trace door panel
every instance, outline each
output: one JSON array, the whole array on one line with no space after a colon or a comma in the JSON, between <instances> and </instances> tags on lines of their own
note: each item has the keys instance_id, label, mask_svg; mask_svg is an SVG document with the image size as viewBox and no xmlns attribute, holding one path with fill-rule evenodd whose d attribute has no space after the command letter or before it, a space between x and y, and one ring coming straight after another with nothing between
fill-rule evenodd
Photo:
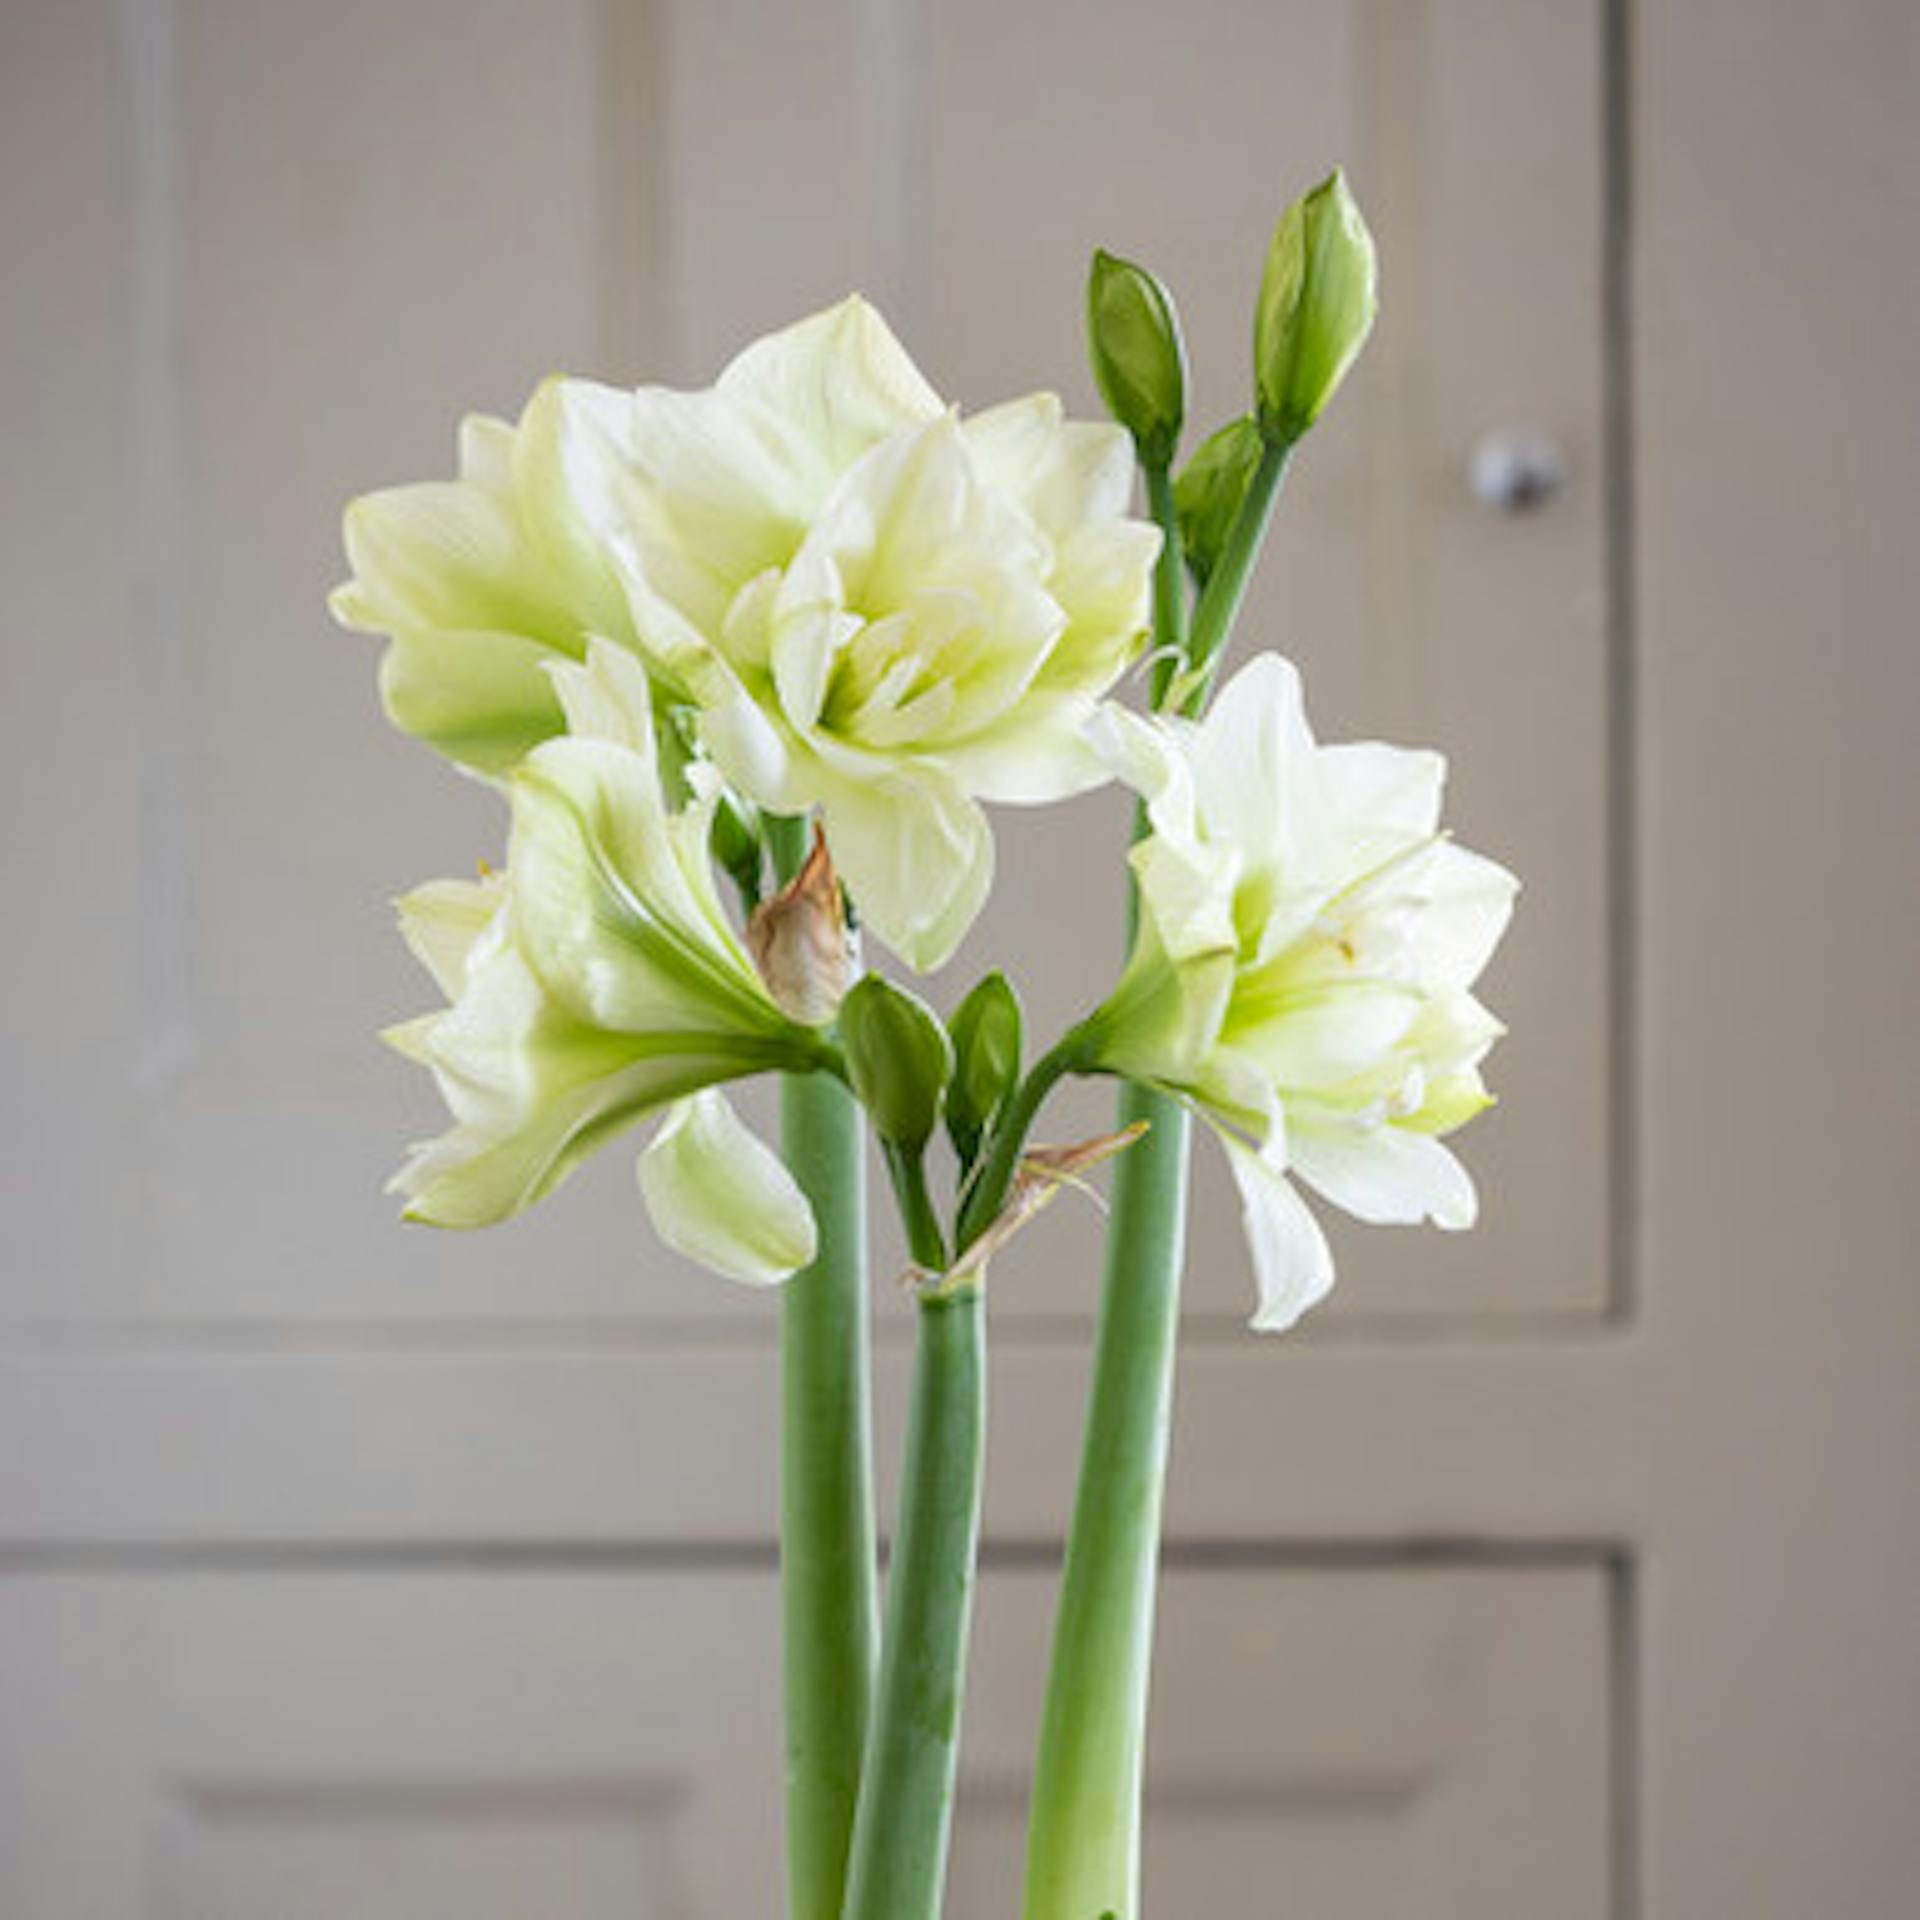
<instances>
[{"instance_id":1,"label":"door panel","mask_svg":"<svg viewBox=\"0 0 1920 1920\"><path fill-rule=\"evenodd\" d=\"M718 1920L779 1911L777 1600L772 1574L705 1565L685 1573L357 1572L345 1561L334 1571L19 1577L0 1584L0 1710L22 1737L0 1777L0 1843L14 1920L136 1920L318 1920L346 1911L370 1920ZM1176 1569L1168 1578L1150 1800L1151 1911L1237 1919L1270 1913L1276 1887L1299 1912L1373 1920L1595 1920L1608 1911L1609 1662L1605 1571L1568 1566ZM1016 1911L1024 1797L1054 1587L1050 1574L1001 1568L985 1581L950 1911L959 1920Z\"/></svg>"}]
</instances>

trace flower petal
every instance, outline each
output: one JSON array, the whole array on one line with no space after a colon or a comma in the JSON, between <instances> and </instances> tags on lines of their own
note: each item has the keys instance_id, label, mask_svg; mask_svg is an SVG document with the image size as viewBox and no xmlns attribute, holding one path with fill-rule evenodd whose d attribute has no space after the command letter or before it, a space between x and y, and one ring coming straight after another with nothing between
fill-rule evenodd
<instances>
[{"instance_id":1,"label":"flower petal","mask_svg":"<svg viewBox=\"0 0 1920 1920\"><path fill-rule=\"evenodd\" d=\"M747 1284L764 1285L783 1280L817 1256L817 1230L807 1200L778 1156L749 1130L718 1091L708 1089L674 1106L637 1164L639 1184L655 1228L668 1245L706 1268Z\"/></svg>"},{"instance_id":2,"label":"flower petal","mask_svg":"<svg viewBox=\"0 0 1920 1920\"><path fill-rule=\"evenodd\" d=\"M564 718L546 667L556 654L542 642L508 632L397 626L379 667L383 708L394 726L465 766L487 774L507 773L534 745L560 731ZM340 589L330 603L338 617L357 627L363 619L341 612L352 590Z\"/></svg>"},{"instance_id":3,"label":"flower petal","mask_svg":"<svg viewBox=\"0 0 1920 1920\"><path fill-rule=\"evenodd\" d=\"M1330 884L1338 877L1337 847L1328 830L1328 810L1316 766L1315 743L1306 720L1298 669L1275 653L1256 654L1222 689L1192 740L1191 760L1199 807L1209 837L1239 847L1250 869L1270 869L1289 891L1299 892Z\"/></svg>"},{"instance_id":4,"label":"flower petal","mask_svg":"<svg viewBox=\"0 0 1920 1920\"><path fill-rule=\"evenodd\" d=\"M948 775L931 766L906 767L875 761L863 767L843 753L830 762L819 795L833 859L865 924L910 967L925 973L945 963L984 904L993 874L993 842L983 812Z\"/></svg>"},{"instance_id":5,"label":"flower petal","mask_svg":"<svg viewBox=\"0 0 1920 1920\"><path fill-rule=\"evenodd\" d=\"M877 311L857 295L750 345L723 372L717 385L730 401L751 411L761 432L779 444L794 467L812 467L821 487L871 447L905 427L926 423L942 412L942 404Z\"/></svg>"},{"instance_id":6,"label":"flower petal","mask_svg":"<svg viewBox=\"0 0 1920 1920\"><path fill-rule=\"evenodd\" d=\"M1047 804L1102 786L1112 775L1086 736L1095 705L1087 695L1036 690L1030 691L1003 720L939 751L941 763L972 795L1007 804Z\"/></svg>"},{"instance_id":7,"label":"flower petal","mask_svg":"<svg viewBox=\"0 0 1920 1920\"><path fill-rule=\"evenodd\" d=\"M1256 1331L1284 1332L1330 1291L1334 1278L1333 1260L1322 1229L1283 1171L1232 1135L1220 1134L1243 1202L1243 1222L1255 1270L1258 1303L1250 1324Z\"/></svg>"},{"instance_id":8,"label":"flower petal","mask_svg":"<svg viewBox=\"0 0 1920 1920\"><path fill-rule=\"evenodd\" d=\"M470 956L495 919L504 898L504 883L497 875L476 881L438 880L415 888L396 902L403 940L449 1000L457 1000L466 987Z\"/></svg>"},{"instance_id":9,"label":"flower petal","mask_svg":"<svg viewBox=\"0 0 1920 1920\"><path fill-rule=\"evenodd\" d=\"M549 663L548 671L566 720L567 730L573 737L609 741L636 753L652 765L658 761L651 685L642 662L627 650L592 639L585 662L558 661Z\"/></svg>"},{"instance_id":10,"label":"flower petal","mask_svg":"<svg viewBox=\"0 0 1920 1920\"><path fill-rule=\"evenodd\" d=\"M551 380L535 393L516 428L478 415L462 423L460 480L394 488L368 495L349 506L343 531L354 577L331 595L330 608L343 625L392 637L381 675L386 707L395 724L480 771L502 772L534 743L559 729L559 709L540 669L546 657L579 657L590 632L629 642L632 624L614 564L593 539L567 487L560 456L561 382Z\"/></svg>"},{"instance_id":11,"label":"flower petal","mask_svg":"<svg viewBox=\"0 0 1920 1920\"><path fill-rule=\"evenodd\" d=\"M625 1033L693 1030L769 1033L785 1026L724 918L708 872L685 859L645 758L606 741L565 738L543 744L513 778L510 865L517 938L543 981L581 1020Z\"/></svg>"},{"instance_id":12,"label":"flower petal","mask_svg":"<svg viewBox=\"0 0 1920 1920\"><path fill-rule=\"evenodd\" d=\"M738 1073L738 1062L703 1050L700 1035L685 1036L677 1049L656 1047L582 1026L553 1001L496 919L471 952L462 998L440 1014L405 1023L385 1036L396 1050L430 1068L456 1123L446 1134L417 1148L389 1187L409 1196L406 1218L448 1227L475 1228L504 1220L545 1196L602 1138L653 1107Z\"/></svg>"},{"instance_id":13,"label":"flower petal","mask_svg":"<svg viewBox=\"0 0 1920 1920\"><path fill-rule=\"evenodd\" d=\"M1364 1221L1380 1224L1414 1224L1430 1219L1440 1227L1455 1231L1472 1226L1477 1215L1477 1197L1470 1176L1452 1152L1434 1136L1391 1125L1354 1129L1306 1124L1297 1119L1290 1136L1291 1161L1299 1174L1335 1205Z\"/></svg>"},{"instance_id":14,"label":"flower petal","mask_svg":"<svg viewBox=\"0 0 1920 1920\"><path fill-rule=\"evenodd\" d=\"M1333 809L1358 832L1426 839L1438 830L1446 767L1445 757L1431 750L1405 749L1373 742L1358 742L1319 747L1318 763Z\"/></svg>"},{"instance_id":15,"label":"flower petal","mask_svg":"<svg viewBox=\"0 0 1920 1920\"><path fill-rule=\"evenodd\" d=\"M1514 875L1491 860L1447 841L1436 847L1428 881L1430 897L1418 923L1416 936L1423 960L1436 982L1463 988L1471 985L1482 971L1509 924L1520 884Z\"/></svg>"},{"instance_id":16,"label":"flower petal","mask_svg":"<svg viewBox=\"0 0 1920 1920\"><path fill-rule=\"evenodd\" d=\"M1126 513L1133 487L1134 453L1129 434L1116 424L1065 420L1059 396L1041 391L973 414L962 426L967 445L983 473L1022 502L1048 537L1059 539L1086 520L1115 520Z\"/></svg>"}]
</instances>

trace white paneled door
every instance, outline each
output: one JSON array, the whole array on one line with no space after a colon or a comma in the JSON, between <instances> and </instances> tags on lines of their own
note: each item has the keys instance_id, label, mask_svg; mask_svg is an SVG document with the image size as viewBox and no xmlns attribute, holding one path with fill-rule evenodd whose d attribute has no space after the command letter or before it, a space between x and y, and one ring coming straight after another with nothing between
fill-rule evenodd
<instances>
[{"instance_id":1,"label":"white paneled door","mask_svg":"<svg viewBox=\"0 0 1920 1920\"><path fill-rule=\"evenodd\" d=\"M1301 659L1322 732L1433 741L1455 756L1454 823L1528 882L1488 996L1510 1022L1495 1112L1468 1145L1489 1203L1475 1235L1336 1234L1342 1287L1298 1339L1258 1342L1229 1183L1200 1165L1151 1778L1150 1913L1224 1920L1890 1920L1919 1879L1920 1675L1908 1629L1920 1527L1895 1478L1920 1437L1910 1236L1915 658L1914 393L1902 327L1914 308L1915 36L1899 5L1641 8L1620 0L823 0L10 0L0 11L0 622L7 927L0 1074L0 1911L11 1920L728 1920L780 1910L771 1306L684 1269L650 1241L620 1152L528 1220L477 1238L401 1231L380 1186L402 1143L435 1123L427 1092L370 1037L425 997L388 924L391 894L499 851L498 806L379 720L371 645L328 626L340 504L359 489L447 471L462 410L512 411L548 370L702 383L749 336L859 286L884 305L938 385L968 407L1045 384L1082 410L1080 279L1096 242L1155 264L1182 299L1207 427L1238 410L1253 279L1276 210L1337 158L1375 220L1385 259L1380 334L1291 485L1246 632ZM1099 1221L1059 1207L995 1276L990 1568L977 1636L952 1920L1012 1914L1057 1537L1071 1485ZM1072 1016L1113 971L1122 811L1109 796L1001 824L1002 892L936 998L1016 954L1037 1028ZM876 1305L889 1447L908 1315L884 1286ZM1539 497L1484 484L1516 446L1555 469Z\"/></svg>"}]
</instances>

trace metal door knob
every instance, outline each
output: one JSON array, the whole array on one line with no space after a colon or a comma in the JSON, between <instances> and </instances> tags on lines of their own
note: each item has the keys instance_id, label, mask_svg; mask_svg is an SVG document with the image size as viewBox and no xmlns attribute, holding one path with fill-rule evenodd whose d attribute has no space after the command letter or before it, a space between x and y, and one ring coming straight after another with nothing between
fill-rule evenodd
<instances>
[{"instance_id":1,"label":"metal door knob","mask_svg":"<svg viewBox=\"0 0 1920 1920\"><path fill-rule=\"evenodd\" d=\"M1474 498L1485 507L1507 514L1526 513L1544 505L1562 491L1570 474L1566 456L1554 438L1537 429L1516 428L1490 430L1475 443L1470 457L1469 478Z\"/></svg>"}]
</instances>

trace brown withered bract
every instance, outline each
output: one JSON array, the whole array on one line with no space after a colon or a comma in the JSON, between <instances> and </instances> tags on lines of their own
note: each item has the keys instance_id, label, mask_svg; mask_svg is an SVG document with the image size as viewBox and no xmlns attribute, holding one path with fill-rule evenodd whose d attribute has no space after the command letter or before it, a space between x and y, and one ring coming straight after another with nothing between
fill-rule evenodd
<instances>
[{"instance_id":1,"label":"brown withered bract","mask_svg":"<svg viewBox=\"0 0 1920 1920\"><path fill-rule=\"evenodd\" d=\"M812 850L794 878L777 894L757 907L749 919L746 934L748 948L764 983L784 1014L804 1026L822 1026L832 1019L854 976L854 958L838 881L823 835L816 823Z\"/></svg>"},{"instance_id":2,"label":"brown withered bract","mask_svg":"<svg viewBox=\"0 0 1920 1920\"><path fill-rule=\"evenodd\" d=\"M941 1294L980 1275L990 1260L1067 1186L1087 1190L1083 1177L1086 1172L1130 1147L1148 1131L1148 1122L1139 1121L1122 1130L1064 1146L1035 1146L1022 1153L1009 1197L1001 1212L944 1275L928 1276L915 1271L910 1275L913 1285Z\"/></svg>"}]
</instances>

